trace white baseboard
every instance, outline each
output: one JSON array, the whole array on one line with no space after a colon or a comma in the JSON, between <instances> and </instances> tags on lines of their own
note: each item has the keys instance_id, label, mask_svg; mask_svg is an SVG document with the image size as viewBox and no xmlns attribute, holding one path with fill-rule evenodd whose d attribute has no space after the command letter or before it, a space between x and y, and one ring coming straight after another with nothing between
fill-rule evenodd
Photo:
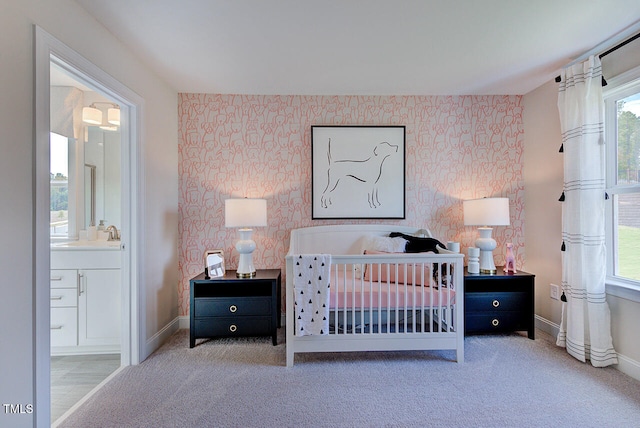
<instances>
[{"instance_id":1,"label":"white baseboard","mask_svg":"<svg viewBox=\"0 0 640 428\"><path fill-rule=\"evenodd\" d=\"M179 328L182 329L190 329L190 316L188 315L184 316L179 317Z\"/></svg>"},{"instance_id":2,"label":"white baseboard","mask_svg":"<svg viewBox=\"0 0 640 428\"><path fill-rule=\"evenodd\" d=\"M640 381L640 362L636 361L618 353L618 365L615 367L622 372L635 379Z\"/></svg>"},{"instance_id":3,"label":"white baseboard","mask_svg":"<svg viewBox=\"0 0 640 428\"><path fill-rule=\"evenodd\" d=\"M618 364L614 366L618 370L635 379L640 381L640 363L617 352ZM557 338L559 331L559 325L537 315L535 317L535 327Z\"/></svg>"},{"instance_id":4,"label":"white baseboard","mask_svg":"<svg viewBox=\"0 0 640 428\"><path fill-rule=\"evenodd\" d=\"M153 336L145 342L145 355L148 356L156 350L172 335L179 330L180 326L180 317L176 317L175 319L170 322L163 328Z\"/></svg>"},{"instance_id":5,"label":"white baseboard","mask_svg":"<svg viewBox=\"0 0 640 428\"><path fill-rule=\"evenodd\" d=\"M552 322L542 317L535 315L535 328L536 328L554 337L557 337L559 330L559 325Z\"/></svg>"},{"instance_id":6,"label":"white baseboard","mask_svg":"<svg viewBox=\"0 0 640 428\"><path fill-rule=\"evenodd\" d=\"M97 355L102 354L119 354L121 351L120 345L116 344L117 345L99 345L81 346L83 345L75 346L66 346L56 347L52 346L50 355L53 356L87 355L93 354Z\"/></svg>"}]
</instances>

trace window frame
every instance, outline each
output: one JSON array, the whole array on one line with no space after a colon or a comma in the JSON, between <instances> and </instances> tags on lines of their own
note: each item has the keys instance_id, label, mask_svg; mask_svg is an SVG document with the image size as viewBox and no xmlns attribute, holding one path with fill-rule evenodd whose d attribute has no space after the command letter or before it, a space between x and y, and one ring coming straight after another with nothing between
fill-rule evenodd
<instances>
[{"instance_id":1,"label":"window frame","mask_svg":"<svg viewBox=\"0 0 640 428\"><path fill-rule=\"evenodd\" d=\"M604 128L605 132L605 145L606 191L610 198L606 201L605 218L605 239L607 251L606 264L606 292L613 295L635 301L640 303L640 281L621 277L614 274L617 260L617 250L614 245L617 235L617 223L614 223L615 203L615 194L640 193L640 185L617 185L617 101L621 99L640 92L640 66L619 75L607 80L607 85L603 89L603 97L605 108Z\"/></svg>"}]
</instances>

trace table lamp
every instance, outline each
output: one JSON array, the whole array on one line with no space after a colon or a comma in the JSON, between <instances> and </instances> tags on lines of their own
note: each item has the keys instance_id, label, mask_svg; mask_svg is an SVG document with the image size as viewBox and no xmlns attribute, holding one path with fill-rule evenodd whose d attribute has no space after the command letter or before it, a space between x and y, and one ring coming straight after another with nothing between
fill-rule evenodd
<instances>
[{"instance_id":1,"label":"table lamp","mask_svg":"<svg viewBox=\"0 0 640 428\"><path fill-rule=\"evenodd\" d=\"M480 273L491 274L496 274L496 269L492 253L496 246L496 242L492 237L492 226L505 226L510 224L509 205L509 198L483 198L463 201L464 226L482 226L478 228L480 237L475 241L475 246L480 249L480 257L479 261Z\"/></svg>"},{"instance_id":2,"label":"table lamp","mask_svg":"<svg viewBox=\"0 0 640 428\"><path fill-rule=\"evenodd\" d=\"M236 243L235 247L240 255L236 276L239 278L250 278L256 276L256 270L253 263L252 254L256 247L255 243L252 239L253 227L262 227L267 226L267 201L264 199L255 199L246 198L242 199L229 199L225 200L225 226L232 228L239 228L239 239Z\"/></svg>"}]
</instances>

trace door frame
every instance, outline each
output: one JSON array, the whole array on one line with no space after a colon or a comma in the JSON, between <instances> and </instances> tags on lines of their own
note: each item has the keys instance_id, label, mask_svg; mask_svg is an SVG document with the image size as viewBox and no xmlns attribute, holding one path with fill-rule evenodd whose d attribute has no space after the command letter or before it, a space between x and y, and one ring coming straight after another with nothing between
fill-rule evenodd
<instances>
[{"instance_id":1,"label":"door frame","mask_svg":"<svg viewBox=\"0 0 640 428\"><path fill-rule=\"evenodd\" d=\"M50 63L55 62L80 82L97 89L121 105L121 116L126 117L121 126L121 164L122 218L121 229L125 230L122 243L122 291L121 366L138 364L143 353L143 339L146 335L143 315L145 311L141 262L145 259L140 254L144 228L140 225L143 214L143 186L140 178L144 176L140 153L142 146L142 117L144 101L141 97L69 47L38 26L34 26L35 35L34 100L34 211L33 225L34 233L34 339L33 344L35 360L34 377L36 426L50 426L50 418L50 276L49 187L50 79Z\"/></svg>"}]
</instances>

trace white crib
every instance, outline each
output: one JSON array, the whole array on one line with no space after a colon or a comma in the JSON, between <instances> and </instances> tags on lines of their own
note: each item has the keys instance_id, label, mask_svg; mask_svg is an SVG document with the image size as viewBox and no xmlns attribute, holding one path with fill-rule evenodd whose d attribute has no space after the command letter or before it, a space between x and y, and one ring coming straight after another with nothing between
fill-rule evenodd
<instances>
[{"instance_id":1,"label":"white crib","mask_svg":"<svg viewBox=\"0 0 640 428\"><path fill-rule=\"evenodd\" d=\"M293 366L296 353L317 352L416 350L455 350L458 363L464 361L464 313L463 254L407 253L362 254L363 242L370 236L388 236L392 231L413 235L419 228L388 225L334 225L303 228L292 231L289 251L286 258L286 362L288 367ZM329 334L299 336L295 334L294 299L294 259L304 254L331 254L331 285L329 315L330 325ZM424 230L430 237L430 231Z\"/></svg>"}]
</instances>

